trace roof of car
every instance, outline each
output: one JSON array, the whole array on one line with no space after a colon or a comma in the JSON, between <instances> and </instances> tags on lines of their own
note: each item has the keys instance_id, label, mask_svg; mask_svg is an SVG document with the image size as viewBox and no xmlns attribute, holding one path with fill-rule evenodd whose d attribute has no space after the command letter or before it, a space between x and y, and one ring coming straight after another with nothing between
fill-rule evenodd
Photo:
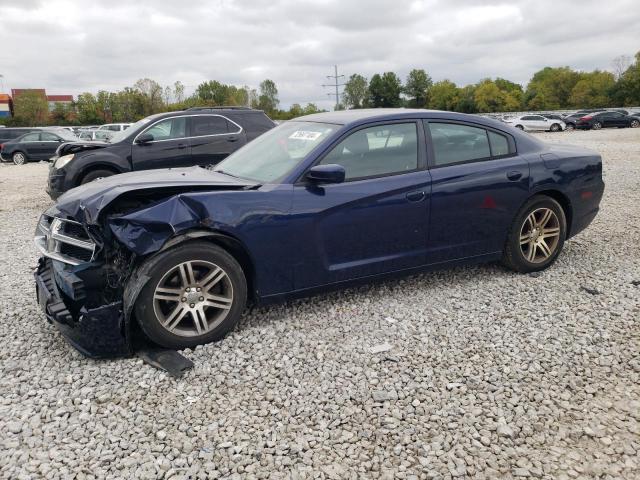
<instances>
[{"instance_id":1,"label":"roof of car","mask_svg":"<svg viewBox=\"0 0 640 480\"><path fill-rule=\"evenodd\" d=\"M414 118L427 117L444 118L452 120L471 121L478 123L483 123L489 125L494 125L497 121L490 118L467 114L438 110L395 108L375 108L373 109L360 109L325 112L312 114L295 118L296 121L304 121L328 123L344 125L359 122L366 120L392 120L398 118Z\"/></svg>"}]
</instances>

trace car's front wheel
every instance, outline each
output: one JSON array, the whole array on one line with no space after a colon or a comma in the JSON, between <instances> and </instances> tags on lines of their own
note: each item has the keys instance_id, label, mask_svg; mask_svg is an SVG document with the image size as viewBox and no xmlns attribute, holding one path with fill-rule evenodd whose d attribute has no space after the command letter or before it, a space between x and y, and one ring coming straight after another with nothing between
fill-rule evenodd
<instances>
[{"instance_id":1,"label":"car's front wheel","mask_svg":"<svg viewBox=\"0 0 640 480\"><path fill-rule=\"evenodd\" d=\"M114 175L113 171L102 169L93 170L86 174L82 179L81 184L85 184L101 178L108 177Z\"/></svg>"},{"instance_id":2,"label":"car's front wheel","mask_svg":"<svg viewBox=\"0 0 640 480\"><path fill-rule=\"evenodd\" d=\"M22 165L26 163L27 159L26 155L22 152L15 152L12 156L12 160L15 165Z\"/></svg>"},{"instance_id":3,"label":"car's front wheel","mask_svg":"<svg viewBox=\"0 0 640 480\"><path fill-rule=\"evenodd\" d=\"M539 195L531 198L522 208L514 220L509 233L503 256L503 263L511 269L524 273L543 270L552 264L556 259L563 247L566 235L566 217L563 209L557 201L547 196Z\"/></svg>"},{"instance_id":4,"label":"car's front wheel","mask_svg":"<svg viewBox=\"0 0 640 480\"><path fill-rule=\"evenodd\" d=\"M152 259L153 264L149 272L150 279L141 292L135 304L136 317L143 331L154 342L165 347L175 349L187 348L221 339L236 325L246 305L247 291L246 279L243 270L236 260L222 248L206 242L190 242L169 250Z\"/></svg>"},{"instance_id":5,"label":"car's front wheel","mask_svg":"<svg viewBox=\"0 0 640 480\"><path fill-rule=\"evenodd\" d=\"M524 126L520 125L516 125L515 127L521 130L524 130Z\"/></svg>"},{"instance_id":6,"label":"car's front wheel","mask_svg":"<svg viewBox=\"0 0 640 480\"><path fill-rule=\"evenodd\" d=\"M602 128L602 124L599 122L594 122L591 129L598 130Z\"/></svg>"},{"instance_id":7,"label":"car's front wheel","mask_svg":"<svg viewBox=\"0 0 640 480\"><path fill-rule=\"evenodd\" d=\"M630 123L630 127L632 128L636 128L640 127L640 120L632 120Z\"/></svg>"},{"instance_id":8,"label":"car's front wheel","mask_svg":"<svg viewBox=\"0 0 640 480\"><path fill-rule=\"evenodd\" d=\"M569 124L566 124L566 130L573 130L575 129L575 125L571 123L567 123Z\"/></svg>"},{"instance_id":9,"label":"car's front wheel","mask_svg":"<svg viewBox=\"0 0 640 480\"><path fill-rule=\"evenodd\" d=\"M561 130L560 124L555 123L550 126L550 131L553 132L557 132Z\"/></svg>"}]
</instances>

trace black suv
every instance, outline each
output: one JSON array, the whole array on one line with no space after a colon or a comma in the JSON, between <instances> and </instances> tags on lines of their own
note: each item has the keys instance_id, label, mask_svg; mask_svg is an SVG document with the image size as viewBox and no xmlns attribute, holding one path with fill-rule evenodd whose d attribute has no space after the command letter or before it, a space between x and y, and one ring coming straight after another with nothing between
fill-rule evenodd
<instances>
[{"instance_id":1,"label":"black suv","mask_svg":"<svg viewBox=\"0 0 640 480\"><path fill-rule=\"evenodd\" d=\"M216 108L194 108L183 111L152 115L137 122L127 129L117 133L107 142L72 142L61 145L58 149L49 173L47 192L53 200L69 189L99 178L125 172L172 167L205 166L216 164L231 153L273 127L275 123L262 111L243 107L220 107Z\"/></svg>"}]
</instances>

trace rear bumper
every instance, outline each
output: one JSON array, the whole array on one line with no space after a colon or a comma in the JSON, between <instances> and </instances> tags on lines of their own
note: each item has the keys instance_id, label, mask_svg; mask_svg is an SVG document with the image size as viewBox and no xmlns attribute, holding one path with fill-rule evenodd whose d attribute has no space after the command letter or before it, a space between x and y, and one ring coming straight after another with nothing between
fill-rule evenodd
<instances>
[{"instance_id":1,"label":"rear bumper","mask_svg":"<svg viewBox=\"0 0 640 480\"><path fill-rule=\"evenodd\" d=\"M37 300L48 321L56 326L69 343L84 355L93 358L107 358L131 355L132 350L121 301L89 309L79 305L84 295L84 282L76 275L71 272L65 272L55 268L53 261L44 257L39 259L37 268L34 273L35 279ZM71 300L71 296L77 300Z\"/></svg>"}]
</instances>

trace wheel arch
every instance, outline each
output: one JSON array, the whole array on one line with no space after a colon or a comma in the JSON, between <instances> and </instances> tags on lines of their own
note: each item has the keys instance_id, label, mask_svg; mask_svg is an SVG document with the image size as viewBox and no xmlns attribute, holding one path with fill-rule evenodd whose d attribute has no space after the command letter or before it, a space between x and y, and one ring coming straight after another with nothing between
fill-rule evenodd
<instances>
[{"instance_id":1,"label":"wheel arch","mask_svg":"<svg viewBox=\"0 0 640 480\"><path fill-rule=\"evenodd\" d=\"M533 194L525 201L529 201L533 196L546 196L552 198L558 202L562 208L564 212L566 219L566 223L567 233L566 238L569 238L571 235L571 229L573 218L573 208L569 197L559 190L553 189L543 189L531 193Z\"/></svg>"},{"instance_id":2,"label":"wheel arch","mask_svg":"<svg viewBox=\"0 0 640 480\"><path fill-rule=\"evenodd\" d=\"M99 170L105 170L113 172L115 174L123 173L123 171L112 164L108 163L101 163L93 163L80 170L74 179L74 185L76 186L80 185L83 179L89 174L94 171Z\"/></svg>"},{"instance_id":3,"label":"wheel arch","mask_svg":"<svg viewBox=\"0 0 640 480\"><path fill-rule=\"evenodd\" d=\"M152 255L156 255L176 246L192 241L203 240L216 245L226 250L240 265L243 270L247 284L248 300L251 301L255 300L256 295L255 290L255 263L248 249L243 242L231 234L215 230L197 229L183 232L167 240L163 246L156 252Z\"/></svg>"}]
</instances>

